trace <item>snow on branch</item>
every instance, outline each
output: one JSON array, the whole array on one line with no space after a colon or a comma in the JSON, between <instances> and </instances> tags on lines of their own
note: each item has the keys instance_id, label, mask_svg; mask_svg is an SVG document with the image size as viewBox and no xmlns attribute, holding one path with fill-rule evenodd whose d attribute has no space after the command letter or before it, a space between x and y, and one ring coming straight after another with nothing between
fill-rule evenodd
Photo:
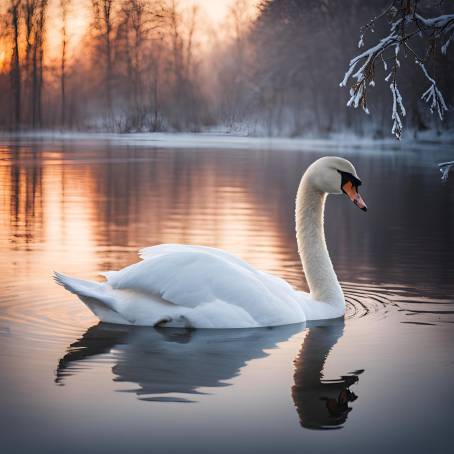
<instances>
[{"instance_id":1,"label":"snow on branch","mask_svg":"<svg viewBox=\"0 0 454 454\"><path fill-rule=\"evenodd\" d=\"M429 104L431 113L436 110L439 116L442 121L444 112L448 111L448 109L442 94L438 88L436 82L428 73L426 69L424 64L418 60L416 60L416 64L420 66L424 74L431 84L429 88L422 94L421 98Z\"/></svg>"},{"instance_id":2,"label":"snow on branch","mask_svg":"<svg viewBox=\"0 0 454 454\"><path fill-rule=\"evenodd\" d=\"M360 30L359 48L364 47L364 34L369 30L373 30L376 22L382 18L387 17L389 28L389 34L380 39L378 43L362 52L351 60L340 86L344 88L351 79L350 97L346 105L356 108L361 107L365 112L369 113L367 106L367 91L369 87L375 85L375 65L379 58L383 63L385 72L389 70L386 60L391 60L390 72L385 76L385 81L389 84L392 95L393 104L391 117L393 121L392 132L399 140L403 127L402 118L406 114L401 94L398 88L397 77L400 66L399 55L403 51L405 55L411 54L431 85L424 91L421 97L428 105L431 112L436 112L441 120L448 109L447 105L435 79L428 72L426 65L438 42L442 54L446 54L449 45L454 39L454 14L446 14L438 17L426 18L421 15L418 10L418 0L393 0L383 12L375 17ZM418 56L410 45L417 38L423 39L427 46L425 57Z\"/></svg>"},{"instance_id":3,"label":"snow on branch","mask_svg":"<svg viewBox=\"0 0 454 454\"><path fill-rule=\"evenodd\" d=\"M402 121L399 114L399 109L402 116L406 116L406 112L402 102L402 97L398 88L394 80L390 85L391 92L393 97L392 116L393 124L392 128L392 132L396 137L400 138L403 127Z\"/></svg>"},{"instance_id":4,"label":"snow on branch","mask_svg":"<svg viewBox=\"0 0 454 454\"><path fill-rule=\"evenodd\" d=\"M451 168L454 168L454 161L450 161L448 162L440 163L438 164L440 172L442 173L442 177L441 177L443 182L447 182L448 179L448 175Z\"/></svg>"}]
</instances>

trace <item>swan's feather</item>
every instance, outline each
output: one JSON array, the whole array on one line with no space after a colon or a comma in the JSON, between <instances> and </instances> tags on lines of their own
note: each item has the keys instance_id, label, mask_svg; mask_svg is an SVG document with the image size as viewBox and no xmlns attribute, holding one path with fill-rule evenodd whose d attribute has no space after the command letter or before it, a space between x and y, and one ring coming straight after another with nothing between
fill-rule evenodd
<instances>
[{"instance_id":1,"label":"swan's feather","mask_svg":"<svg viewBox=\"0 0 454 454\"><path fill-rule=\"evenodd\" d=\"M105 291L104 285L97 282L92 282L67 276L61 273L55 272L53 276L56 283L62 286L69 291L77 295L100 320L111 323L128 324L128 320L123 317L118 311L117 303L115 299Z\"/></svg>"},{"instance_id":2,"label":"swan's feather","mask_svg":"<svg viewBox=\"0 0 454 454\"><path fill-rule=\"evenodd\" d=\"M116 272L103 273L107 280L105 284L96 284L102 287L101 296L97 287L97 296L130 324L180 326L188 326L206 328L222 328L268 326L305 322L304 311L301 304L301 294L280 278L256 270L239 258L218 249L199 246L173 245L161 245L143 249L139 253L143 260ZM66 285L60 278L59 282L86 302L82 297L87 295L85 281L81 281L78 285Z\"/></svg>"}]
</instances>

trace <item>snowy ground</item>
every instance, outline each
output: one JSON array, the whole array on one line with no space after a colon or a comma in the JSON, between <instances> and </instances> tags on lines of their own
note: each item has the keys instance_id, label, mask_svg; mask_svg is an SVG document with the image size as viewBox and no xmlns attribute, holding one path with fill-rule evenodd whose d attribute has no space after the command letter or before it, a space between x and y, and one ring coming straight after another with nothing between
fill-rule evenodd
<instances>
[{"instance_id":1,"label":"snowy ground","mask_svg":"<svg viewBox=\"0 0 454 454\"><path fill-rule=\"evenodd\" d=\"M298 150L340 150L344 152L350 149L364 148L386 150L410 149L412 150L432 148L447 151L451 148L454 156L454 135L446 135L439 137L433 135L421 136L417 140L409 139L398 141L392 137L380 140L360 137L346 134L338 134L325 139L315 138L273 138L242 136L218 133L129 133L125 134L109 133L62 132L54 131L40 131L38 132L24 132L20 134L2 133L0 138L9 142L13 140L30 141L40 140L49 141L98 141L107 142L113 145L141 146L165 148L200 148L245 149L275 149Z\"/></svg>"}]
</instances>

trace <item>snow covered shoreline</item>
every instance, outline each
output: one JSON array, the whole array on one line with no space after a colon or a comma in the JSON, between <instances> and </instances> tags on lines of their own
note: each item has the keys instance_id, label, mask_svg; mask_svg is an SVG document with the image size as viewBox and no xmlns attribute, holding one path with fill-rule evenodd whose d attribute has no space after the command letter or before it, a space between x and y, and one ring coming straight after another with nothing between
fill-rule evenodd
<instances>
[{"instance_id":1,"label":"snow covered shoreline","mask_svg":"<svg viewBox=\"0 0 454 454\"><path fill-rule=\"evenodd\" d=\"M376 150L394 150L409 149L413 150L433 148L452 149L454 155L454 135L446 135L439 137L432 134L415 139L407 139L399 141L391 137L383 139L376 139L360 137L349 134L339 134L333 135L328 138L302 137L293 138L279 137L259 137L235 135L211 132L189 133L100 133L45 131L32 131L17 133L0 132L0 142L52 142L69 141L89 143L98 142L114 145L139 147L140 146L158 148L244 149L274 149L302 151L333 150L343 150L365 148Z\"/></svg>"}]
</instances>

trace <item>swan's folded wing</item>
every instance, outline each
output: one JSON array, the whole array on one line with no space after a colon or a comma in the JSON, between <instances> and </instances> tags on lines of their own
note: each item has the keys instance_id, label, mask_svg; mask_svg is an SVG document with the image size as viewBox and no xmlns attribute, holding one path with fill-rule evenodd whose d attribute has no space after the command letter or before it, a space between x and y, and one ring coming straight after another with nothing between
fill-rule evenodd
<instances>
[{"instance_id":1,"label":"swan's folded wing","mask_svg":"<svg viewBox=\"0 0 454 454\"><path fill-rule=\"evenodd\" d=\"M139 250L139 257L144 260L151 259L167 254L174 253L190 252L208 254L227 261L240 267L253 271L255 270L246 262L240 258L230 253L223 250L211 247L194 245L174 244L159 244L159 245L143 248Z\"/></svg>"},{"instance_id":2,"label":"swan's folded wing","mask_svg":"<svg viewBox=\"0 0 454 454\"><path fill-rule=\"evenodd\" d=\"M109 277L108 283L115 289L129 290L146 295L155 296L177 305L189 307L195 307L200 304L218 300L230 302L242 300L241 294L245 294L258 302L263 299L266 294L266 289L260 281L250 272L229 262L213 256L195 251L178 251L159 254L133 265L129 266Z\"/></svg>"},{"instance_id":3,"label":"swan's folded wing","mask_svg":"<svg viewBox=\"0 0 454 454\"><path fill-rule=\"evenodd\" d=\"M245 320L253 319L253 323L248 323L244 326L267 326L294 323L304 320L304 314L291 286L280 279L256 270L239 258L218 249L198 246L170 245L161 245L140 251L144 260L114 273L107 273L107 283L114 291L121 291L122 300L147 301L151 304L158 304L160 308L166 305L166 312L173 313L179 308L190 310L191 317L195 317L200 311L200 316L208 317L211 321L224 316L222 326L225 326L225 317L231 318L237 316ZM209 326L208 322L194 324L194 326ZM189 317L189 312L183 311L184 315ZM147 307L141 307L145 312Z\"/></svg>"},{"instance_id":4,"label":"swan's folded wing","mask_svg":"<svg viewBox=\"0 0 454 454\"><path fill-rule=\"evenodd\" d=\"M270 305L272 298L267 288L254 270L237 264L238 259L232 261L215 254L198 249L184 248L180 247L176 249L163 247L143 261L125 268L109 276L108 283L114 289L128 290L145 295L156 296L166 301L177 305L194 308L200 304L217 301L222 301L238 305L249 312L257 305Z\"/></svg>"}]
</instances>

